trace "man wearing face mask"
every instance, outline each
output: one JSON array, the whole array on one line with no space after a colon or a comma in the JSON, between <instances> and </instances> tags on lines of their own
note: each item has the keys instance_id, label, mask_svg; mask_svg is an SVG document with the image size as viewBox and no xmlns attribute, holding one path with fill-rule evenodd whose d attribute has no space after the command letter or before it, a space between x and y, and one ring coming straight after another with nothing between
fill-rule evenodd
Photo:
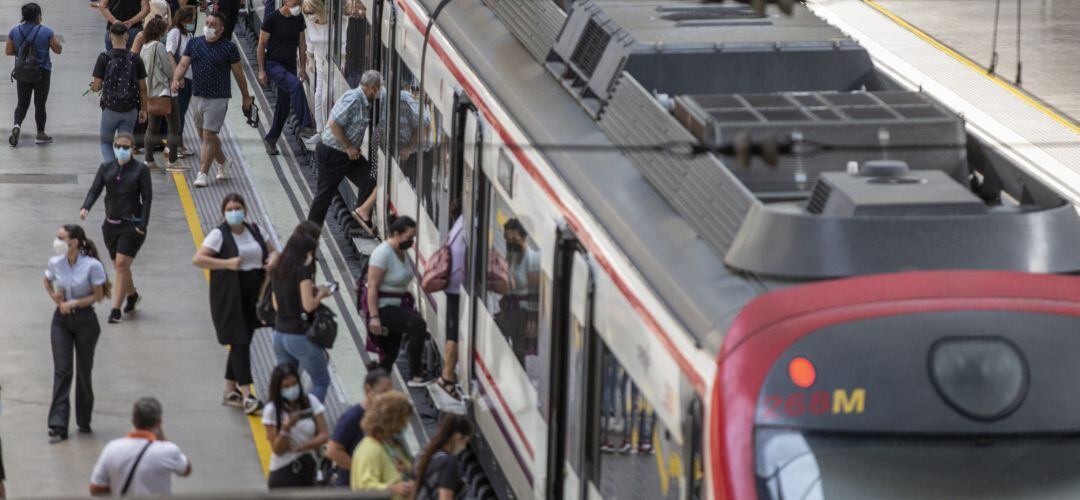
<instances>
[{"instance_id":1,"label":"man wearing face mask","mask_svg":"<svg viewBox=\"0 0 1080 500\"><path fill-rule=\"evenodd\" d=\"M263 21L256 53L258 64L258 79L262 86L272 82L277 89L278 94L272 124L263 142L269 155L279 154L276 144L291 110L296 114L300 128L300 136L304 141L315 134L305 92L301 80L306 78L306 72L300 72L298 77L297 55L299 51L299 68L305 68L307 48L304 33L306 25L300 11L299 0L285 0L281 8L269 12Z\"/></svg>"},{"instance_id":2,"label":"man wearing face mask","mask_svg":"<svg viewBox=\"0 0 1080 500\"><path fill-rule=\"evenodd\" d=\"M156 398L143 397L134 404L132 422L134 430L125 437L113 440L103 449L91 476L90 493L95 496L107 496L118 490L120 496L171 496L171 478L174 474L183 477L189 476L192 471L191 461L182 452L177 445L165 439L162 424L162 406Z\"/></svg>"},{"instance_id":3,"label":"man wearing face mask","mask_svg":"<svg viewBox=\"0 0 1080 500\"><path fill-rule=\"evenodd\" d=\"M316 191L307 219L322 226L331 202L342 180L347 176L359 189L357 200L364 203L356 209L356 217L362 225L366 225L368 230L372 229L370 218L372 204L366 200L374 194L375 180L371 175L371 165L359 150L369 123L370 103L385 96L382 76L378 71L368 70L362 75L359 87L345 92L332 108L330 119L320 136L321 142L315 149L318 166Z\"/></svg>"},{"instance_id":4,"label":"man wearing face mask","mask_svg":"<svg viewBox=\"0 0 1080 500\"><path fill-rule=\"evenodd\" d=\"M113 141L115 160L102 163L80 210L80 219L84 220L104 189L105 193L105 219L102 228L105 245L114 263L117 278L113 295L113 307L108 320L109 324L122 322L121 306L124 314L132 314L141 298L134 284L131 267L138 252L145 240L152 202L152 184L149 169L144 163L132 158L134 139L130 133L119 133Z\"/></svg>"},{"instance_id":5,"label":"man wearing face mask","mask_svg":"<svg viewBox=\"0 0 1080 500\"><path fill-rule=\"evenodd\" d=\"M207 17L203 32L205 36L194 38L188 43L181 60L174 71L172 88L173 92L178 92L185 84L184 76L188 67L193 68L191 110L195 125L202 140L200 159L200 170L193 185L197 187L205 187L209 184L207 175L214 160L218 162L217 180L228 179L229 163L222 150L218 135L223 125L231 96L230 71L235 79L243 96L242 106L245 111L251 108L253 102L241 64L239 51L231 40L222 36L226 21L224 15L218 12L210 12Z\"/></svg>"}]
</instances>

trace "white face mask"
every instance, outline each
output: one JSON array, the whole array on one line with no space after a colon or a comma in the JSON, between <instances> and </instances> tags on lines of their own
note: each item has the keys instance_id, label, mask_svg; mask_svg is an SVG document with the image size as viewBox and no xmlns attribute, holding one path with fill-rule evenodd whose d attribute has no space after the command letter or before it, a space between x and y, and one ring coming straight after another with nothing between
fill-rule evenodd
<instances>
[{"instance_id":1,"label":"white face mask","mask_svg":"<svg viewBox=\"0 0 1080 500\"><path fill-rule=\"evenodd\" d=\"M292 16L296 16L300 15L302 9L298 6L294 6L289 9L291 17Z\"/></svg>"},{"instance_id":2,"label":"white face mask","mask_svg":"<svg viewBox=\"0 0 1080 500\"><path fill-rule=\"evenodd\" d=\"M54 252L58 255L65 255L68 251L68 243L65 241L58 238L54 238L53 245Z\"/></svg>"},{"instance_id":3,"label":"white face mask","mask_svg":"<svg viewBox=\"0 0 1080 500\"><path fill-rule=\"evenodd\" d=\"M208 26L204 26L203 31L205 37L210 40L216 39L218 34L216 29Z\"/></svg>"},{"instance_id":4,"label":"white face mask","mask_svg":"<svg viewBox=\"0 0 1080 500\"><path fill-rule=\"evenodd\" d=\"M384 100L386 97L386 88L384 87L380 87L379 91L377 93L375 98L379 100Z\"/></svg>"}]
</instances>

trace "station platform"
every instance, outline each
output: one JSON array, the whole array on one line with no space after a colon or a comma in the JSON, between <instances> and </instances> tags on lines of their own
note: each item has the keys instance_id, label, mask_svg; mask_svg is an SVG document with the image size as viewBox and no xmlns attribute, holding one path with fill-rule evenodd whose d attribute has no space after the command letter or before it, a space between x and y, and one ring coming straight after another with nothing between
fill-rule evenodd
<instances>
[{"instance_id":1,"label":"station platform","mask_svg":"<svg viewBox=\"0 0 1080 500\"><path fill-rule=\"evenodd\" d=\"M82 2L62 12L44 3L44 21L64 40L64 54L54 55L47 130L56 142L35 146L33 109L24 121L20 146L0 148L0 236L9 242L0 247L0 280L7 285L1 294L7 327L0 332L0 384L4 409L0 422L8 494L11 498L84 496L98 454L106 442L129 432L131 404L140 396L153 395L163 402L165 433L193 459L194 475L173 481L175 493L201 495L248 495L264 491L269 452L259 419L220 404L226 352L216 341L209 314L207 275L191 265L191 257L207 232L221 223L220 201L227 192L240 192L248 201L250 214L280 247L296 225L307 215L315 173L307 157L283 146L281 157L267 157L260 137L269 125L272 103L258 87L249 60L243 63L264 119L260 129L249 128L240 109L240 92L235 86L222 138L227 156L234 161L231 178L201 190L191 187L197 163L195 156L181 161L191 169L185 173L153 171L154 199L147 240L133 265L136 284L143 298L138 312L117 326L105 323L109 305L96 306L102 329L94 366L95 408L92 435L77 435L73 422L69 441L50 446L45 422L51 396L52 370L49 330L53 306L40 286L56 229L62 224L79 223L78 210L100 163L97 129L100 115L96 95L83 96L96 56L103 48L103 23L97 11ZM328 226L320 245L318 282L339 281L342 290L328 305L338 313L339 337L329 353L333 382L326 402L331 425L348 405L361 401L367 355L363 351L364 327L352 306L356 243L344 241ZM274 359L268 328L257 332L252 351L257 394L265 394ZM413 451L418 451L431 423L422 406L406 438ZM100 199L83 225L100 247L103 203ZM7 114L15 107L15 84L0 85L0 99ZM195 151L198 144L189 120L184 143ZM21 2L0 0L0 8L17 13ZM405 391L404 380L395 372L396 386ZM111 263L105 263L109 276L116 276ZM10 129L0 128L5 139Z\"/></svg>"},{"instance_id":2,"label":"station platform","mask_svg":"<svg viewBox=\"0 0 1080 500\"><path fill-rule=\"evenodd\" d=\"M1032 64L1024 70L1023 87L1014 84L1016 55L1015 2L1003 2L999 38L1000 58L995 76L987 73L995 3L990 1L852 0L810 0L806 4L818 15L857 40L868 50L878 67L912 90L925 91L965 118L969 131L998 146L1032 175L1046 183L1065 198L1080 206L1080 127L1064 110L1077 110L1075 87L1070 80L1071 65L1054 62L1070 60L1068 54L1076 54L1075 34L1080 2L1025 2L1022 29L1025 43L1022 47L1023 60Z\"/></svg>"}]
</instances>

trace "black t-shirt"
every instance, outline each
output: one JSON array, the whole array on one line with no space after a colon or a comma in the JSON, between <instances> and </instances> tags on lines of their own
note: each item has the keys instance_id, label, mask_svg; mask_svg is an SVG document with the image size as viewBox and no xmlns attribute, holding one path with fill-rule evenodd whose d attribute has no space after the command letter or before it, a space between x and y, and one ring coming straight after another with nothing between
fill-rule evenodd
<instances>
[{"instance_id":1,"label":"black t-shirt","mask_svg":"<svg viewBox=\"0 0 1080 500\"><path fill-rule=\"evenodd\" d=\"M92 75L93 77L104 79L109 60L113 57L123 57L129 55L131 51L121 48L116 48L109 51L100 53L95 64ZM136 56L131 58L135 65L136 79L145 79L148 75L141 57Z\"/></svg>"},{"instance_id":2,"label":"black t-shirt","mask_svg":"<svg viewBox=\"0 0 1080 500\"><path fill-rule=\"evenodd\" d=\"M299 334L304 334L306 329L305 323L302 317L303 307L300 292L299 283L307 279L313 279L313 269L308 266L300 266L293 277L279 278L276 272L272 283L277 305L277 315L275 323L275 330L282 333Z\"/></svg>"},{"instance_id":3,"label":"black t-shirt","mask_svg":"<svg viewBox=\"0 0 1080 500\"><path fill-rule=\"evenodd\" d=\"M130 19L137 15L141 10L141 0L109 0L108 9L113 16L118 20L122 22Z\"/></svg>"},{"instance_id":4,"label":"black t-shirt","mask_svg":"<svg viewBox=\"0 0 1080 500\"><path fill-rule=\"evenodd\" d=\"M261 30L269 34L266 52L267 59L279 62L294 70L296 70L299 41L306 27L303 16L285 16L278 10L274 10L263 21Z\"/></svg>"},{"instance_id":5,"label":"black t-shirt","mask_svg":"<svg viewBox=\"0 0 1080 500\"><path fill-rule=\"evenodd\" d=\"M438 490L444 488L455 492L455 498L462 498L465 492L462 467L456 457L440 450L432 457L425 471L422 486L423 490L417 495L417 499L439 499Z\"/></svg>"}]
</instances>

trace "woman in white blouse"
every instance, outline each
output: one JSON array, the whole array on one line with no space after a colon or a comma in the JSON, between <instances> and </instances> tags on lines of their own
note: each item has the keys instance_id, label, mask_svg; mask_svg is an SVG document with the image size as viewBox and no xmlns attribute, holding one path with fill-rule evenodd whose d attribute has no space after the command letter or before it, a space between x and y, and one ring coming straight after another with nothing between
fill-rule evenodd
<instances>
[{"instance_id":1,"label":"woman in white blouse","mask_svg":"<svg viewBox=\"0 0 1080 500\"><path fill-rule=\"evenodd\" d=\"M51 343L54 362L54 378L53 395L48 418L50 442L56 443L67 439L70 414L70 395L74 368L77 372L75 411L79 433L89 433L94 401L92 382L92 369L96 344L100 333L100 325L92 305L107 298L112 288L94 243L88 239L83 228L78 225L65 225L58 230L52 246L57 255L49 259L44 280L45 289L56 306L51 326ZM73 354L77 362L73 366Z\"/></svg>"},{"instance_id":2,"label":"woman in white blouse","mask_svg":"<svg viewBox=\"0 0 1080 500\"><path fill-rule=\"evenodd\" d=\"M219 343L230 346L225 373L224 405L242 407L247 414L256 414L263 405L251 392L252 378L250 360L250 345L256 329L263 326L256 316L256 306L268 270L272 268L278 254L272 243L266 239L256 224L245 221L247 209L243 196L231 192L223 200L221 208L225 221L207 235L193 259L194 266L210 271L210 310Z\"/></svg>"},{"instance_id":3,"label":"woman in white blouse","mask_svg":"<svg viewBox=\"0 0 1080 500\"><path fill-rule=\"evenodd\" d=\"M329 44L329 30L325 2L321 0L304 0L302 10L307 18L307 29L305 29L306 45L309 51L308 60L314 62L315 75L307 81L315 85L313 118L318 132L322 132L328 119L326 107L326 90L325 85L328 68Z\"/></svg>"}]
</instances>

